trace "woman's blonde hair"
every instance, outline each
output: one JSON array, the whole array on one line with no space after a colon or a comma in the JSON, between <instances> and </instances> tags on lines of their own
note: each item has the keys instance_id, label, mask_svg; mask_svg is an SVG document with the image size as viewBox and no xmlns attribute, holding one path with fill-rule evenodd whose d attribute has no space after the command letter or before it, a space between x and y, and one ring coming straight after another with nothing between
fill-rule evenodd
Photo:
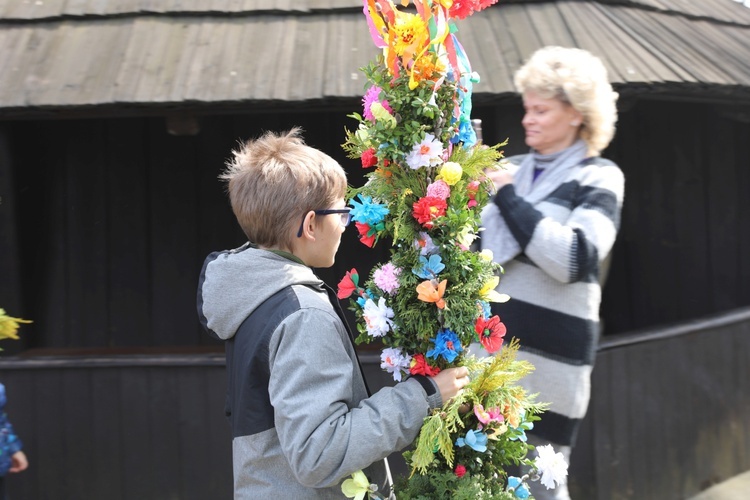
<instances>
[{"instance_id":1,"label":"woman's blonde hair","mask_svg":"<svg viewBox=\"0 0 750 500\"><path fill-rule=\"evenodd\" d=\"M616 103L618 96L608 81L606 69L599 58L582 49L548 46L536 51L526 63L516 72L514 81L517 91L521 93L531 91L544 98L556 98L571 105L584 116L579 134L580 138L586 142L590 150L598 154L608 146L614 135L617 118Z\"/></svg>"},{"instance_id":2,"label":"woman's blonde hair","mask_svg":"<svg viewBox=\"0 0 750 500\"><path fill-rule=\"evenodd\" d=\"M322 152L305 144L301 136L301 129L296 127L289 131L278 134L268 131L258 139L250 140L232 152L232 158L226 162L226 169L219 178L228 182L227 188L232 208L238 222L250 242L264 247L279 248L289 248L304 215L311 210L330 208L331 204L345 196L347 183L345 171L334 159Z\"/></svg>"}]
</instances>

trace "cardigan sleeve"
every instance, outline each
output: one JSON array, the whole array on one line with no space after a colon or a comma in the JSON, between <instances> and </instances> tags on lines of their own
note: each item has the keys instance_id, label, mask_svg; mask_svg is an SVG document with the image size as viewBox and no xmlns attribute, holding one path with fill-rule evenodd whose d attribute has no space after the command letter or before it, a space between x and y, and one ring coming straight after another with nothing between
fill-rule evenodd
<instances>
[{"instance_id":1,"label":"cardigan sleeve","mask_svg":"<svg viewBox=\"0 0 750 500\"><path fill-rule=\"evenodd\" d=\"M538 208L517 195L512 185L507 185L498 191L495 200L513 235L528 258L549 275L560 282L569 283L584 280L597 273L599 264L611 251L619 227L624 188L624 176L616 165L608 161L601 164L593 164L582 168L575 178L565 183L538 206L547 203L567 207L570 212L564 220L547 216Z\"/></svg>"}]
</instances>

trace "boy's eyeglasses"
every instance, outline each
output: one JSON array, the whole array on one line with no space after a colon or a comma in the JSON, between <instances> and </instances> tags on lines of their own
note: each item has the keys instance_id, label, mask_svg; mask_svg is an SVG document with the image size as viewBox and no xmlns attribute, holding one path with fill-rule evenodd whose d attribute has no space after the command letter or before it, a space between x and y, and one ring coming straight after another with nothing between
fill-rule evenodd
<instances>
[{"instance_id":1,"label":"boy's eyeglasses","mask_svg":"<svg viewBox=\"0 0 750 500\"><path fill-rule=\"evenodd\" d=\"M351 208L345 208L341 209L324 209L314 210L315 215L322 215L339 214L340 218L340 223L342 227L347 227L350 223L352 219L351 212ZM297 235L297 237L301 237L303 230L304 222L307 212L303 216Z\"/></svg>"}]
</instances>

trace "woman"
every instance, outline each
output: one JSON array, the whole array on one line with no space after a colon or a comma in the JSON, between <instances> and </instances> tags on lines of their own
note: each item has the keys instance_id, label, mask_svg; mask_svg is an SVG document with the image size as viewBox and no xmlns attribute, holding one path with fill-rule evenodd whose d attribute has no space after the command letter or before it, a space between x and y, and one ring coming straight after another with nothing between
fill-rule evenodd
<instances>
[{"instance_id":1,"label":"woman","mask_svg":"<svg viewBox=\"0 0 750 500\"><path fill-rule=\"evenodd\" d=\"M518 357L532 362L536 370L520 382L532 393L539 393L538 401L551 403L532 431L530 442L536 445L551 444L568 459L580 423L587 409L590 393L590 379L599 332L599 309L605 264L614 243L619 224L624 188L623 174L615 164L598 156L613 137L616 119L616 94L608 82L606 71L600 60L584 50L558 47L547 47L537 51L515 75L515 86L523 96L525 141L531 149L528 154L509 158L509 168L487 172L498 190L493 203L486 206L483 216L482 246L493 251L495 260L506 269L498 290L512 297L506 304L493 304L494 311L507 326L509 334L518 338L522 347ZM565 484L548 493L535 482L530 485L535 498L570 498Z\"/></svg>"}]
</instances>

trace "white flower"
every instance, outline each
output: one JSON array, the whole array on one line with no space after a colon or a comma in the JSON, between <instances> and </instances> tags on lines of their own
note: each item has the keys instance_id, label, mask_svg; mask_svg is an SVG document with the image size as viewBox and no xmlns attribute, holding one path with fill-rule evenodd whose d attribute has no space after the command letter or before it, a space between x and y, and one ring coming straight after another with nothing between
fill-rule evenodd
<instances>
[{"instance_id":1,"label":"white flower","mask_svg":"<svg viewBox=\"0 0 750 500\"><path fill-rule=\"evenodd\" d=\"M557 485L565 483L568 471L568 465L562 453L556 453L551 445L546 445L535 448L538 455L533 464L541 476L540 482L548 489L554 489Z\"/></svg>"},{"instance_id":2,"label":"white flower","mask_svg":"<svg viewBox=\"0 0 750 500\"><path fill-rule=\"evenodd\" d=\"M408 355L404 356L400 348L385 348L381 354L381 368L393 374L394 380L400 382L402 379L402 371L408 371L411 361L411 356Z\"/></svg>"},{"instance_id":3,"label":"white flower","mask_svg":"<svg viewBox=\"0 0 750 500\"><path fill-rule=\"evenodd\" d=\"M363 317L366 323L368 334L374 337L380 337L384 335L393 328L393 321L390 319L394 317L394 311L386 305L385 299L381 297L376 305L371 298L366 300L363 312Z\"/></svg>"},{"instance_id":4,"label":"white flower","mask_svg":"<svg viewBox=\"0 0 750 500\"><path fill-rule=\"evenodd\" d=\"M431 166L435 166L443 163L443 145L433 134L427 133L423 141L414 145L412 150L408 155L406 159L407 163L411 169L417 169L421 167Z\"/></svg>"}]
</instances>

